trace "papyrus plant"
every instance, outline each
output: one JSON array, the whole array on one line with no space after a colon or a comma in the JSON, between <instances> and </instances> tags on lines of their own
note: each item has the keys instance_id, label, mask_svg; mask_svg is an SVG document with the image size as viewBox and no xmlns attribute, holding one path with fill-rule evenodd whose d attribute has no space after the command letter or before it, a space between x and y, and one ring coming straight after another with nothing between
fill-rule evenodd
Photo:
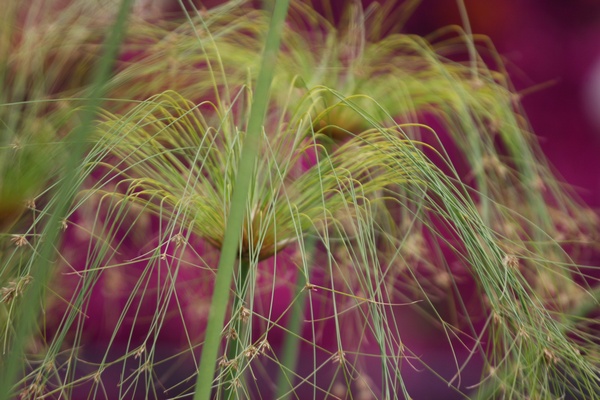
<instances>
[{"instance_id":1,"label":"papyrus plant","mask_svg":"<svg viewBox=\"0 0 600 400\"><path fill-rule=\"evenodd\" d=\"M59 398L157 398L185 396L198 387L218 398L410 398L416 371L430 370L429 380L444 379L456 397L516 398L593 397L598 391L598 352L591 312L598 303L594 280L568 255L594 240L593 214L575 202L549 171L502 68L483 63L494 51L458 30L426 39L398 34L383 38L372 30L384 14L352 6L338 29L300 3L293 1L275 62L270 95L258 78L270 17L242 2L233 2L165 24L132 19L120 59L107 87L112 97L94 123L92 147L75 170L73 186L84 185L72 205L63 244L56 249L54 275L41 308L45 316L24 356L28 362L14 393ZM408 339L416 328L401 322L407 312L423 315L454 355L451 369L431 363ZM16 291L30 283L25 273L14 274L19 255L34 264L42 242L34 242L29 254L7 235L2 269L22 278L3 285L3 306L14 312ZM214 281L227 272L216 263L222 256L233 207L241 207L239 238L231 254L236 263L233 287L214 294ZM248 138L257 94L267 101L251 166L240 171L240 158ZM219 358L214 371L197 377L199 361L207 356L205 343L213 343ZM232 201L237 177L249 175L249 195L238 205ZM224 326L205 325L211 307L225 318ZM469 369L478 369L479 380L461 379ZM44 118L60 115L52 108ZM43 225L44 213L32 226ZM209 304L221 294L222 304ZM481 57L472 51L480 43Z\"/></svg>"}]
</instances>

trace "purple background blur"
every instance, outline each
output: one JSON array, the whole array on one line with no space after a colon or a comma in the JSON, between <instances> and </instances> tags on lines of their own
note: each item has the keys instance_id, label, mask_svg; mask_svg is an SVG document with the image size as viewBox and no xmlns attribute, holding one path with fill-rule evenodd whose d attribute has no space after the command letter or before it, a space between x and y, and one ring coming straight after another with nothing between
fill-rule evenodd
<instances>
[{"instance_id":1,"label":"purple background blur","mask_svg":"<svg viewBox=\"0 0 600 400\"><path fill-rule=\"evenodd\" d=\"M493 1L465 0L473 33L488 35L507 65L508 70L517 89L521 90L551 82L552 84L524 96L522 101L534 131L540 140L543 151L562 178L575 187L580 197L597 210L600 206L600 84L600 0L497 0ZM404 32L426 35L438 28L453 24L462 25L456 0L423 0L416 13L409 21Z\"/></svg>"},{"instance_id":2,"label":"purple background blur","mask_svg":"<svg viewBox=\"0 0 600 400\"><path fill-rule=\"evenodd\" d=\"M543 150L564 180L575 187L579 195L592 207L600 208L600 158L597 154L600 149L600 0L465 0L473 32L489 36L507 65L517 89L523 90L550 82L555 83L528 94L522 99L535 133L539 136ZM405 312L397 318L402 318L402 325L411 328L403 338L418 355L447 379L451 379L456 370L449 344L421 318ZM462 25L456 0L423 0L402 32L425 35L450 24ZM435 379L427 371L419 372L407 368L403 374L414 398L461 398L441 380ZM463 375L463 388L478 381L480 374L481 361L476 359ZM162 12L175 10L178 6L176 0L158 0ZM350 0L330 0L339 13ZM463 361L468 355L468 351L456 355ZM204 1L208 8L220 0ZM175 327L166 334L173 333L176 337L179 328ZM178 339L165 338L166 343L175 343ZM329 0L313 0L314 4ZM403 0L387 0L399 3ZM363 0L365 4L374 0ZM373 371L380 367L374 366Z\"/></svg>"}]
</instances>

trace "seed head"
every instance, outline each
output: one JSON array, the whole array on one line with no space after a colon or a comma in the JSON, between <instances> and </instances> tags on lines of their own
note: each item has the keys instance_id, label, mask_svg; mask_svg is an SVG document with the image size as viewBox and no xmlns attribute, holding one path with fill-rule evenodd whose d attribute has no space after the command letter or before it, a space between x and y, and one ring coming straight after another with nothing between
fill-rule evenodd
<instances>
[{"instance_id":1,"label":"seed head","mask_svg":"<svg viewBox=\"0 0 600 400\"><path fill-rule=\"evenodd\" d=\"M10 240L15 246L20 247L24 246L28 244L27 237L26 239L25 235L12 235L11 240Z\"/></svg>"}]
</instances>

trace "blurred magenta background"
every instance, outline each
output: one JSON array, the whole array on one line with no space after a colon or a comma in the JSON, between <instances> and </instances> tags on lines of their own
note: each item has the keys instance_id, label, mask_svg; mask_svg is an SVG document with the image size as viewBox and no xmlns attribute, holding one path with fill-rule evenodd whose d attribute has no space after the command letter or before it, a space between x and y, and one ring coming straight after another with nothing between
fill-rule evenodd
<instances>
[{"instance_id":1,"label":"blurred magenta background","mask_svg":"<svg viewBox=\"0 0 600 400\"><path fill-rule=\"evenodd\" d=\"M517 90L527 92L522 101L535 133L540 139L542 149L565 181L576 188L577 193L592 207L600 208L600 70L600 0L465 0L473 32L489 36L507 65ZM437 372L450 380L456 371L450 346L439 333L418 316L406 312L398 316L410 330L403 338L425 363L436 366ZM423 0L402 32L425 35L450 24L462 25L456 0ZM408 369L404 372L411 393L417 398L462 398L441 380L433 379L429 372ZM481 360L474 360L463 376L463 388L478 381L480 377ZM178 0L159 0L161 12L177 10ZM312 2L330 1L338 14L351 0L315 0ZM468 351L456 355L462 361L468 357ZM212 0L203 3L209 8L220 0ZM165 337L166 344L177 342L177 338ZM598 265L597 255L588 263ZM170 332L176 336L180 328L174 327ZM403 0L387 0L400 4ZM369 366L374 372L380 367ZM366 5L374 0L362 0ZM285 296L278 292L278 300ZM538 90L527 90L536 86ZM98 339L90 338L95 344Z\"/></svg>"},{"instance_id":2,"label":"blurred magenta background","mask_svg":"<svg viewBox=\"0 0 600 400\"><path fill-rule=\"evenodd\" d=\"M504 60L515 85L519 92L537 86L541 87L524 95L522 101L534 131L539 138L543 151L562 178L576 189L579 196L595 209L600 206L600 0L498 0L492 1L464 0L473 32L489 36ZM405 32L426 35L439 28L451 24L462 25L456 0L423 0L405 28Z\"/></svg>"}]
</instances>

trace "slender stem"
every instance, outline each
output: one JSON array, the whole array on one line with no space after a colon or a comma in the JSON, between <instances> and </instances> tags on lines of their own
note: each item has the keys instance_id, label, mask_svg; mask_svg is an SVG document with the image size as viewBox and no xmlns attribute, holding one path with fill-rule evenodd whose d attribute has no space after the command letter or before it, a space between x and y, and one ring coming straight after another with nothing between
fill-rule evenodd
<instances>
[{"instance_id":1,"label":"slender stem","mask_svg":"<svg viewBox=\"0 0 600 400\"><path fill-rule=\"evenodd\" d=\"M302 324L307 297L305 289L307 281L301 273L298 273L296 281L295 293L299 294L293 307L288 322L287 331L283 345L283 351L281 359L281 364L276 381L277 387L275 399L286 399L290 397L290 394L285 395L289 387L293 387L293 383L290 379L286 371L291 370L295 370L297 363L299 353ZM316 245L316 239L308 235L306 244L307 249L310 256L308 260L308 267L312 266L313 262ZM310 276L310 268L309 270L307 276Z\"/></svg>"},{"instance_id":2,"label":"slender stem","mask_svg":"<svg viewBox=\"0 0 600 400\"><path fill-rule=\"evenodd\" d=\"M43 233L44 239L37 251L37 256L31 264L29 274L34 278L22 296L28 300L23 302L19 311L20 317L14 323L14 340L8 353L4 354L0 366L0 399L13 398L13 385L18 374L23 371L23 354L26 343L34 329L35 322L39 316L39 309L44 289L51 276L53 263L56 258L56 249L60 241L61 224L70 207L82 180L79 165L89 145L88 135L94 128L94 121L104 96L109 78L123 38L129 14L133 0L122 0L112 28L108 32L104 45L104 52L98 63L90 90L80 114L81 123L73 130L65 140L68 157L65 163L64 172L56 193L48 207L50 216Z\"/></svg>"},{"instance_id":3,"label":"slender stem","mask_svg":"<svg viewBox=\"0 0 600 400\"><path fill-rule=\"evenodd\" d=\"M276 382L277 389L275 398L280 399L288 399L290 395L286 393L289 387L293 387L293 383L286 371L295 369L297 362L299 352L301 323L303 319L303 315L307 297L304 289L306 281L301 274L298 274L295 292L300 293L292 309L287 328L288 332L286 333L283 345L283 354L281 358L281 364Z\"/></svg>"},{"instance_id":4,"label":"slender stem","mask_svg":"<svg viewBox=\"0 0 600 400\"><path fill-rule=\"evenodd\" d=\"M241 307L244 305L248 284L249 263L247 259L242 259L239 264L238 278L236 284L236 291L231 315L235 332L237 337L231 337L228 348L227 356L229 360L237 360L246 344L244 339L245 337L243 318L240 314ZM235 390L236 369L231 367L224 383L224 398L229 400L234 398ZM239 370L243 369L240 363Z\"/></svg>"},{"instance_id":5,"label":"slender stem","mask_svg":"<svg viewBox=\"0 0 600 400\"><path fill-rule=\"evenodd\" d=\"M590 292L591 297L586 299L587 300L576 306L569 312L564 315L564 323L561 330L564 334L568 334L569 330L573 328L578 323L590 313L599 306L600 292L600 288L596 288ZM491 398L499 389L499 382L502 382L502 377L508 373L504 367L501 371L496 372L499 379L491 379L489 380L477 390L475 399L480 399L482 400Z\"/></svg>"},{"instance_id":6,"label":"slender stem","mask_svg":"<svg viewBox=\"0 0 600 400\"><path fill-rule=\"evenodd\" d=\"M275 4L263 55L248 123L247 133L244 141L230 207L226 230L220 258L211 306L195 389L194 400L209 400L211 395L213 378L215 374L216 362L221 340L221 332L225 318L226 308L228 301L235 260L238 253L238 247L250 185L254 171L254 165L257 157L260 137L269 99L269 95L281 39L281 35L289 4L289 0L278 0Z\"/></svg>"},{"instance_id":7,"label":"slender stem","mask_svg":"<svg viewBox=\"0 0 600 400\"><path fill-rule=\"evenodd\" d=\"M465 0L457 0L458 5L462 23L465 29L467 46L468 48L471 67L472 79L478 79L477 58L477 53L473 39L473 36L469 19L464 1Z\"/></svg>"}]
</instances>

